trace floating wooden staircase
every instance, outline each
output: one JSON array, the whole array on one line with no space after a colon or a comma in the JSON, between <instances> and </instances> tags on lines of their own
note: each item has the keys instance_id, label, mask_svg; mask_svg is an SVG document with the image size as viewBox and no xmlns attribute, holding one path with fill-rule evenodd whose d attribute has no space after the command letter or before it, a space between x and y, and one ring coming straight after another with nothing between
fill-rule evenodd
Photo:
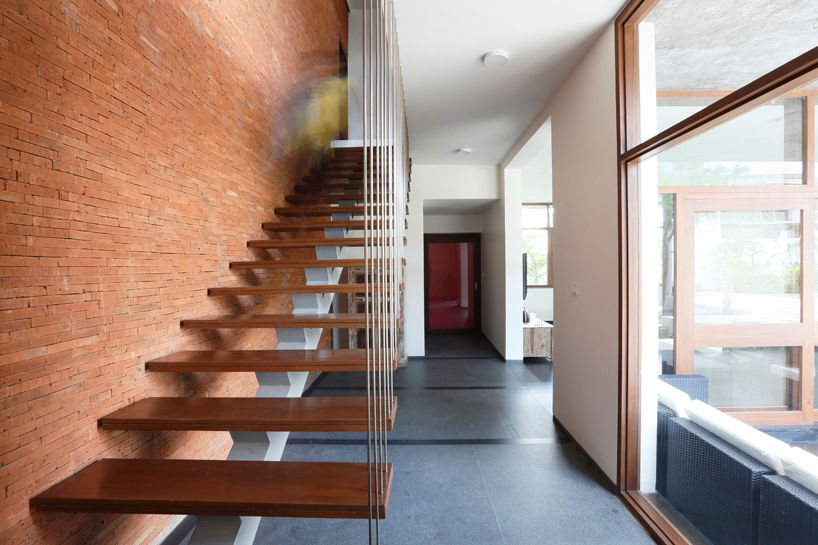
<instances>
[{"instance_id":1,"label":"floating wooden staircase","mask_svg":"<svg viewBox=\"0 0 818 545\"><path fill-rule=\"evenodd\" d=\"M144 398L98 420L100 428L112 430L182 431L228 431L235 442L227 460L101 459L31 499L31 507L45 511L200 515L191 544L212 543L212 534L236 536L218 543L252 544L261 517L384 518L387 512L392 479L392 464L293 462L279 462L289 431L358 432L366 430L372 401L385 407L384 427L391 430L396 415L397 399L367 401L366 397L300 398L309 372L347 372L367 370L366 349L318 349L322 328L366 328L366 314L328 312L335 293L364 294L368 287L362 283L338 284L343 267L364 267L364 258L346 256L347 248L364 246L364 237L347 235L364 227L362 182L362 150L341 150L322 170L306 177L276 214L293 220L263 223L264 230L285 235L324 231L326 239L286 238L247 241L248 248L270 249L315 248L316 259L271 259L231 262L231 269L305 269L305 285L211 287L209 296L291 295L295 311L290 314L243 314L182 319L182 329L217 329L276 328L279 340L278 350L204 350L177 352L145 363L147 372L203 373L254 372L260 384L256 398ZM381 493L370 496L370 482L385 482ZM370 324L384 325L384 318L370 317ZM367 289L378 290L382 286L374 284Z\"/></svg>"}]
</instances>

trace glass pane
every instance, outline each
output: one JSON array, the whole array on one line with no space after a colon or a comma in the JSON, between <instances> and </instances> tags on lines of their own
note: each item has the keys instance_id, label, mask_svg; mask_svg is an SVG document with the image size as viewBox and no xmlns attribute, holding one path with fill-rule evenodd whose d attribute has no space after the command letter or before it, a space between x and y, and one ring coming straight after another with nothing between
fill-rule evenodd
<instances>
[{"instance_id":1,"label":"glass pane","mask_svg":"<svg viewBox=\"0 0 818 545\"><path fill-rule=\"evenodd\" d=\"M720 97L753 81L816 46L815 27L818 0L767 0L763 1L731 0L661 0L639 27L639 40L644 52L640 61L640 78L648 90L655 85L658 100L669 97ZM704 107L707 101L690 104L692 114ZM644 130L643 139L654 135L654 131ZM651 62L650 49L655 57Z\"/></svg>"},{"instance_id":2,"label":"glass pane","mask_svg":"<svg viewBox=\"0 0 818 545\"><path fill-rule=\"evenodd\" d=\"M695 373L706 376L709 380L710 404L718 408L751 411L800 410L800 348L790 347L759 347L719 348L700 348L695 351Z\"/></svg>"},{"instance_id":3,"label":"glass pane","mask_svg":"<svg viewBox=\"0 0 818 545\"><path fill-rule=\"evenodd\" d=\"M684 186L701 185L712 186L798 184L803 184L803 148L802 135L803 129L802 98L788 98L774 101L747 113L658 155L658 178L660 186ZM694 111L693 107L677 106L658 106L660 123L671 125Z\"/></svg>"},{"instance_id":4,"label":"glass pane","mask_svg":"<svg viewBox=\"0 0 818 545\"><path fill-rule=\"evenodd\" d=\"M702 324L768 323L784 323L799 322L801 314L800 295L800 266L801 260L800 223L801 215L799 210L774 210L770 211L711 211L695 213L695 322Z\"/></svg>"},{"instance_id":5,"label":"glass pane","mask_svg":"<svg viewBox=\"0 0 818 545\"><path fill-rule=\"evenodd\" d=\"M527 281L529 286L541 286L550 285L550 280L548 276L548 248L550 240L550 231L544 230L523 230L522 238L523 242L523 252L527 254Z\"/></svg>"},{"instance_id":6,"label":"glass pane","mask_svg":"<svg viewBox=\"0 0 818 545\"><path fill-rule=\"evenodd\" d=\"M659 358L662 374L675 374L675 351L674 347L675 331L674 323L675 317L675 195L667 194L659 194L659 212L658 239L661 264L659 271L659 322L658 327L659 339L658 343L659 351Z\"/></svg>"}]
</instances>

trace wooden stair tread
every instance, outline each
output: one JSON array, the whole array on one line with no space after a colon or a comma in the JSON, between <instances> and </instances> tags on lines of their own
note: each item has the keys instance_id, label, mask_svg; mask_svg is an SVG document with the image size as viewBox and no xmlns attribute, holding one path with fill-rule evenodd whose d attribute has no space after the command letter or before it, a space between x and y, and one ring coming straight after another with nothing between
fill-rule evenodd
<instances>
[{"instance_id":1,"label":"wooden stair tread","mask_svg":"<svg viewBox=\"0 0 818 545\"><path fill-rule=\"evenodd\" d=\"M350 284L330 284L295 286L252 286L222 287L210 288L207 295L279 295L302 294L345 293L364 293L368 290L365 284L354 283ZM373 291L381 288L381 284L371 284L368 289Z\"/></svg>"},{"instance_id":2,"label":"wooden stair tread","mask_svg":"<svg viewBox=\"0 0 818 545\"><path fill-rule=\"evenodd\" d=\"M152 360L146 363L146 370L152 372L270 372L303 371L325 372L334 371L365 371L367 364L365 349L319 349L315 350L244 350L182 351Z\"/></svg>"},{"instance_id":3,"label":"wooden stair tread","mask_svg":"<svg viewBox=\"0 0 818 545\"><path fill-rule=\"evenodd\" d=\"M195 318L181 320L181 327L186 328L362 328L366 326L366 315L362 313L350 313L346 314L272 314L262 315L244 314Z\"/></svg>"},{"instance_id":4,"label":"wooden stair tread","mask_svg":"<svg viewBox=\"0 0 818 545\"><path fill-rule=\"evenodd\" d=\"M348 518L367 518L370 510L368 484L370 470L365 463L276 462L250 461L153 459L104 459L99 460L31 499L31 506L46 511L111 513L173 514L227 516L241 516ZM376 498L379 517L384 518L387 509L393 469L388 463L384 472L384 493Z\"/></svg>"},{"instance_id":5,"label":"wooden stair tread","mask_svg":"<svg viewBox=\"0 0 818 545\"><path fill-rule=\"evenodd\" d=\"M352 258L348 259L324 259L302 260L263 260L232 262L230 264L230 269L282 269L305 268L321 268L344 267L366 267L366 261L362 258ZM405 266L405 258L401 261ZM377 263L379 260L372 260Z\"/></svg>"},{"instance_id":6,"label":"wooden stair tread","mask_svg":"<svg viewBox=\"0 0 818 545\"><path fill-rule=\"evenodd\" d=\"M319 431L336 432L367 431L367 397L246 398L216 398L152 397L140 400L99 420L100 427L107 429L188 431L192 430L229 431ZM386 428L392 430L397 402L394 397L391 404L378 403L389 411L386 417Z\"/></svg>"}]
</instances>

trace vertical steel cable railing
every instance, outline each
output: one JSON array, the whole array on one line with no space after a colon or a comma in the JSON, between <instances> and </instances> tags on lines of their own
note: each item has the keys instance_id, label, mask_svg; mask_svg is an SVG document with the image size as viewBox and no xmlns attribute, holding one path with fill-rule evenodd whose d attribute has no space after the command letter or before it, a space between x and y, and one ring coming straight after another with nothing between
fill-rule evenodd
<instances>
[{"instance_id":1,"label":"vertical steel cable railing","mask_svg":"<svg viewBox=\"0 0 818 545\"><path fill-rule=\"evenodd\" d=\"M408 185L408 141L395 17L394 0L365 0L363 11L363 88L364 225L365 291L368 420L367 435L367 461L369 468L369 495L370 499L369 542L380 544L381 502L390 483L391 475L388 456L387 425L393 413L394 386L393 371L398 360L403 356L401 347L403 264L406 208Z\"/></svg>"}]
</instances>

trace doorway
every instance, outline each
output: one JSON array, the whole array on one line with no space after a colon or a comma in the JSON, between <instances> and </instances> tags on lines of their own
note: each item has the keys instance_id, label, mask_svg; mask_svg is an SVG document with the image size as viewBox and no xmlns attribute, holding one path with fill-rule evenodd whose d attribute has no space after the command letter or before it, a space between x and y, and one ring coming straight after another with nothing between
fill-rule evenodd
<instances>
[{"instance_id":1,"label":"doorway","mask_svg":"<svg viewBox=\"0 0 818 545\"><path fill-rule=\"evenodd\" d=\"M424 239L425 309L425 321L427 333L461 332L479 332L481 328L481 308L480 233L465 233L463 234L425 234Z\"/></svg>"}]
</instances>

